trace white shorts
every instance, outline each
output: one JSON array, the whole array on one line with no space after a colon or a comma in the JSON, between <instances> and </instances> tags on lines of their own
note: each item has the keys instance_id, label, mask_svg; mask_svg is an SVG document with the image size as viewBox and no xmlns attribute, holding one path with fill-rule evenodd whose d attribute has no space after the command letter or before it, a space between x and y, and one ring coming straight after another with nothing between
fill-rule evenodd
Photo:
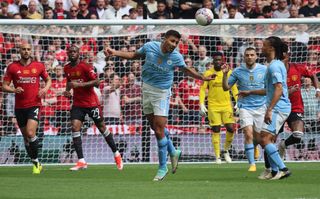
<instances>
[{"instance_id":1,"label":"white shorts","mask_svg":"<svg viewBox=\"0 0 320 199\"><path fill-rule=\"evenodd\" d=\"M239 114L240 122L240 127L241 129L248 126L253 126L255 132L260 132L262 127L263 122L265 113L265 107L260 107L259 109L251 110L240 108Z\"/></svg>"},{"instance_id":2,"label":"white shorts","mask_svg":"<svg viewBox=\"0 0 320 199\"><path fill-rule=\"evenodd\" d=\"M262 131L268 132L274 135L277 135L282 126L286 121L290 113L286 113L280 112L273 110L272 113L272 119L271 124L267 124L263 122L262 129Z\"/></svg>"},{"instance_id":3,"label":"white shorts","mask_svg":"<svg viewBox=\"0 0 320 199\"><path fill-rule=\"evenodd\" d=\"M159 116L165 116L167 117L169 113L170 99L171 93L171 89L167 89L161 90L163 89L156 88L147 84L143 83L142 89L143 97L143 101L142 106L143 104L143 110L144 114L152 114Z\"/></svg>"}]
</instances>

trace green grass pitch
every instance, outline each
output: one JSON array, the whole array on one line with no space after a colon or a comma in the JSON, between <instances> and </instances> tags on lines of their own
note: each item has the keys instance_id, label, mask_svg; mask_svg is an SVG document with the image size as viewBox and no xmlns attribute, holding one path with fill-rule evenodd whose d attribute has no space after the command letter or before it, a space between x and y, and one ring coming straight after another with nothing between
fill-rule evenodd
<instances>
[{"instance_id":1,"label":"green grass pitch","mask_svg":"<svg viewBox=\"0 0 320 199\"><path fill-rule=\"evenodd\" d=\"M265 199L283 199L287 198L312 199L320 198L320 163L287 163L293 174L289 179L273 181L266 181L257 179L258 174L263 170L263 164L258 164L258 171L254 173L247 172L248 164L240 164L234 163L221 165L209 164L180 164L176 174L169 173L163 182L153 182L152 179L156 173L157 165L125 165L124 170L120 172L116 170L115 166L109 165L91 165L86 171L72 172L68 171L69 166L45 166L44 172L40 175L31 175L32 170L31 166L18 167L0 167L0 199L92 199L155 199L159 198L168 199L204 199L229 198L236 199L241 198L248 199L252 198Z\"/></svg>"}]
</instances>

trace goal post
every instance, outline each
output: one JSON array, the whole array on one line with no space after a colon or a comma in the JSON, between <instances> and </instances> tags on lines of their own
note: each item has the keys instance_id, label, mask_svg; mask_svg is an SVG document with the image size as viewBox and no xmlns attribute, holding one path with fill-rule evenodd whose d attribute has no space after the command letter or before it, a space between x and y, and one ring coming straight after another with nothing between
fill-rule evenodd
<instances>
[{"instance_id":1,"label":"goal post","mask_svg":"<svg viewBox=\"0 0 320 199\"><path fill-rule=\"evenodd\" d=\"M291 57L292 62L306 63L307 67L316 73L320 72L319 64L320 46L320 19L304 18L302 19L254 19L232 20L214 20L212 24L207 26L198 26L195 20L93 20L0 20L0 52L1 58L0 73L2 78L8 64L19 59L19 45L24 42L32 43L33 55L34 59L43 62L53 81L53 86L42 100L41 118L38 133L41 145L39 153L41 161L45 163L61 164L75 162L77 158L72 143L69 114L71 101L61 96L61 92L64 88L65 82L61 69L68 62L66 51L69 46L73 44L79 46L81 59L93 65L101 80L100 87L95 89L101 101L103 113L107 126L114 135L115 140L126 163L133 162L141 163L148 162L157 162L157 142L142 113L141 90L141 70L144 60L125 60L114 57L106 59L103 50L107 45L119 50L134 51L140 48L146 42L156 40L160 41L167 30L174 29L180 32L182 36L178 49L183 55L188 66L194 66L200 73L209 68L212 60L212 55L216 52L222 52L224 56L224 61L234 67L239 67L243 61L243 53L245 48L254 47L258 54L258 63L264 63L265 59L261 51L263 39L272 35L281 37L290 47ZM175 146L179 147L183 151L182 162L212 162L215 158L211 141L211 131L206 119L200 116L198 104L199 99L198 92L201 82L193 81L183 76L179 71L175 71L168 121L168 127ZM27 164L31 162L26 154L21 133L14 116L14 94L0 92L0 164ZM303 139L303 143L289 147L287 154L287 161L319 161L320 152L319 101L307 99L309 93L305 92L305 96L308 101L305 108L306 132ZM113 163L113 154L91 120L87 120L82 129L84 156L89 163ZM233 160L247 162L244 151L244 136L237 124L236 133L230 152ZM117 85L119 95L115 99L110 99L104 89L112 84ZM286 127L286 132L281 134L278 140L289 136L290 129ZM120 83L113 82L115 73L120 79ZM225 137L224 128L222 128L221 139L223 144Z\"/></svg>"}]
</instances>

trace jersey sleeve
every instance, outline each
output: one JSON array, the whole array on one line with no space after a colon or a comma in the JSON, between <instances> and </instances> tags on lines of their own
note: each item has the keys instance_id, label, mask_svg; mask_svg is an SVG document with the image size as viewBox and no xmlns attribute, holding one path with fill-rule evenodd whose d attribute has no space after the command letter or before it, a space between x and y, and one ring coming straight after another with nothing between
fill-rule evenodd
<instances>
[{"instance_id":1,"label":"jersey sleeve","mask_svg":"<svg viewBox=\"0 0 320 199\"><path fill-rule=\"evenodd\" d=\"M272 65L269 67L269 71L271 75L271 78L272 84L281 83L284 81L285 81L287 80L283 80L282 72L281 71L280 67L279 67L276 65Z\"/></svg>"},{"instance_id":2,"label":"jersey sleeve","mask_svg":"<svg viewBox=\"0 0 320 199\"><path fill-rule=\"evenodd\" d=\"M187 67L183 57L179 52L176 60L176 66L179 68L183 68Z\"/></svg>"},{"instance_id":3,"label":"jersey sleeve","mask_svg":"<svg viewBox=\"0 0 320 199\"><path fill-rule=\"evenodd\" d=\"M203 81L203 82L200 88L199 97L199 102L200 104L204 104L206 95L206 91L208 86L208 81ZM207 70L204 74L205 77L210 76L210 74Z\"/></svg>"},{"instance_id":4,"label":"jersey sleeve","mask_svg":"<svg viewBox=\"0 0 320 199\"><path fill-rule=\"evenodd\" d=\"M239 92L236 84L233 84L232 88L231 86L231 91L234 98L237 103L238 100L238 94ZM229 80L232 75L234 73L231 71L229 71L228 74Z\"/></svg>"},{"instance_id":5,"label":"jersey sleeve","mask_svg":"<svg viewBox=\"0 0 320 199\"><path fill-rule=\"evenodd\" d=\"M312 71L308 69L306 65L302 65L299 69L301 72L302 76L307 77L312 77L313 76L313 72Z\"/></svg>"},{"instance_id":6,"label":"jersey sleeve","mask_svg":"<svg viewBox=\"0 0 320 199\"><path fill-rule=\"evenodd\" d=\"M13 80L12 71L12 65L10 64L7 68L6 72L4 76L3 81L11 82Z\"/></svg>"},{"instance_id":7,"label":"jersey sleeve","mask_svg":"<svg viewBox=\"0 0 320 199\"><path fill-rule=\"evenodd\" d=\"M42 71L40 75L40 77L44 80L46 80L49 76L49 75L46 70L45 66L42 62L41 64L41 71Z\"/></svg>"},{"instance_id":8,"label":"jersey sleeve","mask_svg":"<svg viewBox=\"0 0 320 199\"><path fill-rule=\"evenodd\" d=\"M67 70L67 66L64 66L64 72L67 82L70 82L70 77Z\"/></svg>"},{"instance_id":9,"label":"jersey sleeve","mask_svg":"<svg viewBox=\"0 0 320 199\"><path fill-rule=\"evenodd\" d=\"M89 79L89 80L93 80L97 79L97 75L94 70L93 67L94 66L88 65L83 67L85 68L85 71L86 73Z\"/></svg>"},{"instance_id":10,"label":"jersey sleeve","mask_svg":"<svg viewBox=\"0 0 320 199\"><path fill-rule=\"evenodd\" d=\"M149 45L150 47L150 43L149 42L145 44L137 50L137 53L140 55L145 55L146 54L146 50L148 47Z\"/></svg>"},{"instance_id":11,"label":"jersey sleeve","mask_svg":"<svg viewBox=\"0 0 320 199\"><path fill-rule=\"evenodd\" d=\"M228 84L229 86L233 86L238 80L237 75L237 70L236 69L232 72L231 72L230 76L228 78Z\"/></svg>"}]
</instances>

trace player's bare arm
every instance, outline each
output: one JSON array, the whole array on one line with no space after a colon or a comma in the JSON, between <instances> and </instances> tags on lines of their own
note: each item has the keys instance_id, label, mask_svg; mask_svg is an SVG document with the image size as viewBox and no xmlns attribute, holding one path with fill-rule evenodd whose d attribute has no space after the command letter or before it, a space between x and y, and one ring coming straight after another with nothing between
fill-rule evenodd
<instances>
[{"instance_id":1,"label":"player's bare arm","mask_svg":"<svg viewBox=\"0 0 320 199\"><path fill-rule=\"evenodd\" d=\"M281 83L277 83L275 84L274 85L275 89L273 95L273 96L268 108L267 109L264 120L265 123L270 124L272 120L272 111L274 107L277 103L279 100L281 96L283 91L282 85Z\"/></svg>"},{"instance_id":2,"label":"player's bare arm","mask_svg":"<svg viewBox=\"0 0 320 199\"><path fill-rule=\"evenodd\" d=\"M126 59L138 59L143 57L142 55L137 53L138 52L130 52L118 51L111 48L106 48L104 51L105 56L108 57L112 56L116 56Z\"/></svg>"},{"instance_id":3,"label":"player's bare arm","mask_svg":"<svg viewBox=\"0 0 320 199\"><path fill-rule=\"evenodd\" d=\"M251 95L262 95L262 96L266 95L266 91L265 89L262 89L258 90L253 90L239 91L238 96L239 97L245 97Z\"/></svg>"},{"instance_id":4,"label":"player's bare arm","mask_svg":"<svg viewBox=\"0 0 320 199\"><path fill-rule=\"evenodd\" d=\"M45 87L39 90L38 95L40 97L44 97L47 92L51 86L52 82L51 78L52 77L48 76L45 81Z\"/></svg>"},{"instance_id":5,"label":"player's bare arm","mask_svg":"<svg viewBox=\"0 0 320 199\"><path fill-rule=\"evenodd\" d=\"M6 81L4 81L2 86L2 90L5 92L12 93L16 93L18 94L24 92L24 89L20 87L15 88L10 86L10 82Z\"/></svg>"},{"instance_id":6,"label":"player's bare arm","mask_svg":"<svg viewBox=\"0 0 320 199\"><path fill-rule=\"evenodd\" d=\"M225 64L221 66L223 74L223 78L222 85L224 91L230 90L233 85L229 85L228 82L228 75L227 77L229 70L230 72L230 68L229 65Z\"/></svg>"},{"instance_id":7,"label":"player's bare arm","mask_svg":"<svg viewBox=\"0 0 320 199\"><path fill-rule=\"evenodd\" d=\"M98 79L94 80L93 80L86 82L79 82L73 81L66 83L69 84L70 88L71 88L87 87L87 88L89 87L98 86L100 82L100 80Z\"/></svg>"},{"instance_id":8,"label":"player's bare arm","mask_svg":"<svg viewBox=\"0 0 320 199\"><path fill-rule=\"evenodd\" d=\"M72 95L70 91L71 89L70 82L67 82L66 87L66 89L63 93L64 96L67 97L71 97Z\"/></svg>"},{"instance_id":9,"label":"player's bare arm","mask_svg":"<svg viewBox=\"0 0 320 199\"><path fill-rule=\"evenodd\" d=\"M318 79L316 74L313 74L311 77L312 82L314 87L315 87L316 91L316 96L319 100L320 98L320 88Z\"/></svg>"},{"instance_id":10,"label":"player's bare arm","mask_svg":"<svg viewBox=\"0 0 320 199\"><path fill-rule=\"evenodd\" d=\"M216 78L216 74L214 74L210 76L206 77L200 74L193 68L187 67L185 67L181 69L185 75L187 75L193 78L198 79L203 81L207 81L214 80Z\"/></svg>"}]
</instances>

